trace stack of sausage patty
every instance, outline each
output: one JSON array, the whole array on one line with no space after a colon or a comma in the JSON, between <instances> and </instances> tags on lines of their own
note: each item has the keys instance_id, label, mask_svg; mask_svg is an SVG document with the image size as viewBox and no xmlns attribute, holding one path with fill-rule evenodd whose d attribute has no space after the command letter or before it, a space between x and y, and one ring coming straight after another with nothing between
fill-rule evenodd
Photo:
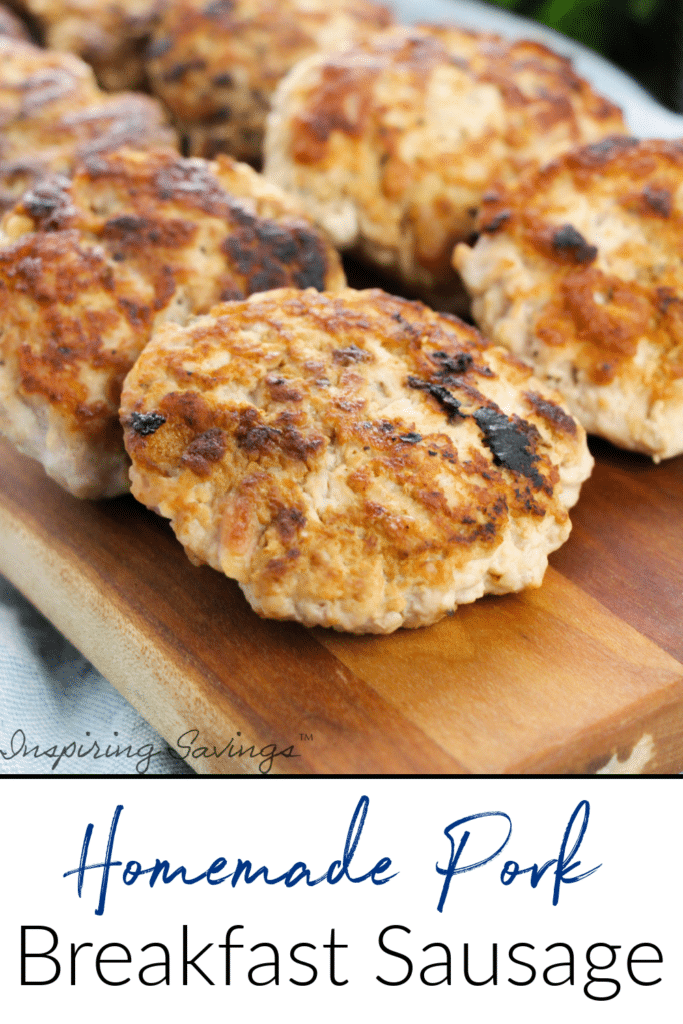
<instances>
[{"instance_id":1,"label":"stack of sausage patty","mask_svg":"<svg viewBox=\"0 0 683 1024\"><path fill-rule=\"evenodd\" d=\"M358 632L385 632L432 623L461 603L540 584L549 555L570 533L568 514L592 465L583 425L660 459L683 450L681 315L677 270L665 256L683 215L683 159L675 148L629 139L620 111L575 74L569 61L541 45L447 27L395 25L388 7L365 0L330 5L314 0L127 0L102 6L77 0L23 0L37 43L9 15L0 45L0 196L5 212L0 229L0 430L74 496L104 498L127 491L170 520L189 557L233 576L259 614ZM354 253L369 280L380 274L402 293L452 310L468 288L485 335L446 312L378 290L347 289L338 249Z\"/></svg>"}]
</instances>

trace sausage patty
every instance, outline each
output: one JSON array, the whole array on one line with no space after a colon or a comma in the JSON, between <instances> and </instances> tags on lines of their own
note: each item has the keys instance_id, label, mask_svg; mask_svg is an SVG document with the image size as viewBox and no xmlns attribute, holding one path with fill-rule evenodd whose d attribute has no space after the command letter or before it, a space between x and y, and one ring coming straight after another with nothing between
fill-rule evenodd
<instances>
[{"instance_id":1,"label":"sausage patty","mask_svg":"<svg viewBox=\"0 0 683 1024\"><path fill-rule=\"evenodd\" d=\"M378 290L332 294L284 289L221 305L184 327L162 325L125 381L121 411L135 497L167 518L193 561L207 563L237 580L254 609L262 615L351 631L388 633L400 627L425 625L486 593L501 594L541 584L548 553L561 545L571 529L567 512L592 466L583 431L561 405L556 394L533 377L529 368L460 321Z\"/></svg>"},{"instance_id":2,"label":"sausage patty","mask_svg":"<svg viewBox=\"0 0 683 1024\"><path fill-rule=\"evenodd\" d=\"M180 0L168 6L157 27L148 54L147 66L153 91L164 100L187 139L190 153L210 157L221 151L255 162L260 162L266 117L276 85L299 60L323 49L336 49L392 23L388 8L371 0L342 0L333 4L326 0L221 0L209 4L204 0Z\"/></svg>"},{"instance_id":3,"label":"sausage patty","mask_svg":"<svg viewBox=\"0 0 683 1024\"><path fill-rule=\"evenodd\" d=\"M483 206L479 224L481 236L473 249L461 245L455 253L455 263L472 295L474 316L487 335L529 361L537 374L561 391L573 413L588 430L626 448L649 454L657 461L683 451L683 144L617 137L563 156L542 170L527 176L517 189L492 194Z\"/></svg>"},{"instance_id":4,"label":"sausage patty","mask_svg":"<svg viewBox=\"0 0 683 1024\"><path fill-rule=\"evenodd\" d=\"M53 175L26 193L20 205L4 218L0 249L0 429L24 452L40 460L52 477L78 497L112 496L128 489L127 463L117 414L122 381L160 320L187 321L192 315L208 311L217 302L284 285L334 289L345 284L337 254L304 217L297 205L250 168L222 157L214 163L181 157L168 152L144 153L124 150L85 161L70 180Z\"/></svg>"},{"instance_id":5,"label":"sausage patty","mask_svg":"<svg viewBox=\"0 0 683 1024\"><path fill-rule=\"evenodd\" d=\"M77 54L91 65L103 87L110 90L139 89L145 84L144 51L154 25L167 0L14 0L16 5L31 16L40 30L45 43L50 49Z\"/></svg>"},{"instance_id":6,"label":"sausage patty","mask_svg":"<svg viewBox=\"0 0 683 1024\"><path fill-rule=\"evenodd\" d=\"M425 297L454 290L457 280L450 263L454 244L471 236L481 199L493 180L514 178L526 164L547 160L565 149L626 129L620 111L574 73L570 61L533 41L509 42L497 36L444 27L395 27L341 53L310 58L300 63L280 85L267 128L265 174L279 185L301 198L338 247L355 251Z\"/></svg>"},{"instance_id":7,"label":"sausage patty","mask_svg":"<svg viewBox=\"0 0 683 1024\"><path fill-rule=\"evenodd\" d=\"M44 50L30 44L4 37L0 37L0 208L8 208L33 183L48 170L68 174L79 159L127 145L142 149L163 146L175 149L176 135L166 124L166 116L160 104L149 96L132 93L107 94L100 90L90 67L73 55Z\"/></svg>"}]
</instances>

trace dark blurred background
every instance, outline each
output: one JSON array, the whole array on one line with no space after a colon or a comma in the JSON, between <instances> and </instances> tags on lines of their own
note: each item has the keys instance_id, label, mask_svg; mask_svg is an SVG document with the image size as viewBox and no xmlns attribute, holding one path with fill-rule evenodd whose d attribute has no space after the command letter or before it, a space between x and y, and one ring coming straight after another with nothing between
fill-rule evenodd
<instances>
[{"instance_id":1,"label":"dark blurred background","mask_svg":"<svg viewBox=\"0 0 683 1024\"><path fill-rule=\"evenodd\" d=\"M683 112L683 0L486 0L491 4L543 23L571 37L602 54L641 82L654 96L671 109Z\"/></svg>"}]
</instances>

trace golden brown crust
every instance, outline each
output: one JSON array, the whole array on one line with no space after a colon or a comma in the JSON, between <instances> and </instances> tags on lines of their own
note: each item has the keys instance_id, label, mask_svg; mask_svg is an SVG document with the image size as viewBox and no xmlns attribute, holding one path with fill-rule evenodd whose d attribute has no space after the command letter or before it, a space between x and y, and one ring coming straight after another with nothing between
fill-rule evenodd
<instances>
[{"instance_id":1,"label":"golden brown crust","mask_svg":"<svg viewBox=\"0 0 683 1024\"><path fill-rule=\"evenodd\" d=\"M483 328L527 358L560 387L584 425L620 444L664 458L683 449L683 270L680 255L683 238L683 143L615 137L561 156L539 171L524 175L516 189L499 188L484 200L478 222L481 238L472 252L461 246L455 258L474 297L474 313Z\"/></svg>"},{"instance_id":2,"label":"golden brown crust","mask_svg":"<svg viewBox=\"0 0 683 1024\"><path fill-rule=\"evenodd\" d=\"M125 315L125 296L114 297L114 277L104 255L80 245L78 231L32 235L14 245L0 250L0 309L7 328L2 347L4 366L14 363L21 393L44 400L59 407L61 415L77 429L107 449L116 443L116 432L111 423L112 411L116 409L121 383L130 365L130 352L142 347L144 335L141 319ZM85 366L101 370L106 378L104 389L93 395L82 377ZM126 332L126 344L112 348L103 343L107 335ZM17 323L32 329L21 342L16 333Z\"/></svg>"},{"instance_id":3,"label":"golden brown crust","mask_svg":"<svg viewBox=\"0 0 683 1024\"><path fill-rule=\"evenodd\" d=\"M480 199L493 180L514 178L528 164L541 162L572 146L626 130L619 110L574 73L571 62L536 42L514 41L449 27L420 26L416 28L397 27L326 58L310 59L291 73L280 88L270 120L266 149L266 174L283 187L309 201L315 215L337 243L399 273L405 282L427 289L451 287L455 281L449 262L454 244L471 236Z\"/></svg>"},{"instance_id":4,"label":"golden brown crust","mask_svg":"<svg viewBox=\"0 0 683 1024\"><path fill-rule=\"evenodd\" d=\"M168 152L144 153L125 150L91 159L78 166L72 180L53 176L29 191L17 208L5 217L0 260L0 316L5 330L0 343L5 374L20 402L51 409L65 434L88 438L95 462L98 449L122 451L117 415L121 382L160 319L186 320L189 316L207 311L217 302L274 286L341 287L345 281L336 253L305 220L296 206L249 168L222 156L216 163L183 159Z\"/></svg>"},{"instance_id":5,"label":"golden brown crust","mask_svg":"<svg viewBox=\"0 0 683 1024\"><path fill-rule=\"evenodd\" d=\"M166 117L157 101L140 94L106 94L100 91L90 68L75 56L42 50L26 43L0 37L0 208L7 208L46 171L68 174L76 161L95 154L108 152L126 145L142 149L175 146L175 134L166 125Z\"/></svg>"},{"instance_id":6,"label":"golden brown crust","mask_svg":"<svg viewBox=\"0 0 683 1024\"><path fill-rule=\"evenodd\" d=\"M100 83L108 90L137 89L145 87L144 51L151 32L167 0L68 0L21 0L20 7L31 15L40 29L46 46L54 50L76 54L92 66Z\"/></svg>"},{"instance_id":7,"label":"golden brown crust","mask_svg":"<svg viewBox=\"0 0 683 1024\"><path fill-rule=\"evenodd\" d=\"M582 138L581 118L586 116L609 125L621 121L621 112L613 103L594 93L588 83L574 72L570 59L562 57L542 44L530 40L508 41L498 36L449 27L421 25L414 30L399 29L378 39L363 42L322 66L321 87L312 94L304 112L294 120L292 145L295 159L301 163L316 162L328 155L331 132L339 131L352 136L362 135L376 112L369 91L373 82L396 67L418 89L424 90L437 70L451 63L466 73L473 83L493 84L501 95L506 112L511 116L504 129L506 141L512 149L540 141L528 136L544 133L562 122L570 144ZM397 137L394 132L386 144L389 159L398 155Z\"/></svg>"},{"instance_id":8,"label":"golden brown crust","mask_svg":"<svg viewBox=\"0 0 683 1024\"><path fill-rule=\"evenodd\" d=\"M616 137L558 158L534 175L526 176L512 194L491 198L483 204L478 226L484 234L510 236L528 260L544 266L546 293L552 296L536 319L536 333L547 345L576 349L576 363L596 384L610 383L633 362L639 339L646 334L662 356L653 384L652 401L662 398L672 378L683 377L683 334L681 330L681 308L683 304L683 267L679 255L683 237L683 142ZM570 223L558 225L556 202L559 192L568 193L576 207L587 203L603 214L607 203L619 220L632 228L631 237L620 243L612 259L630 266L626 275L609 271L610 254L601 267L601 231L595 230L588 239Z\"/></svg>"},{"instance_id":9,"label":"golden brown crust","mask_svg":"<svg viewBox=\"0 0 683 1024\"><path fill-rule=\"evenodd\" d=\"M384 631L434 620L458 603L489 591L501 593L538 580L538 549L556 547L570 529L566 512L590 466L584 435L523 363L488 345L476 331L457 320L379 291L347 291L334 295L283 290L220 306L183 330L168 326L159 331L126 380L121 410L135 496L168 517L190 554L237 578L259 611L349 629Z\"/></svg>"},{"instance_id":10,"label":"golden brown crust","mask_svg":"<svg viewBox=\"0 0 683 1024\"><path fill-rule=\"evenodd\" d=\"M322 48L341 47L358 37L388 26L392 20L388 7L370 0L346 0L331 5L327 0L221 0L207 4L205 0L181 0L170 5L160 21L148 52L148 71L153 90L169 106L181 131L187 134L189 152L209 158L223 151L254 162L260 160L265 121L273 92L279 82L297 61Z\"/></svg>"}]
</instances>

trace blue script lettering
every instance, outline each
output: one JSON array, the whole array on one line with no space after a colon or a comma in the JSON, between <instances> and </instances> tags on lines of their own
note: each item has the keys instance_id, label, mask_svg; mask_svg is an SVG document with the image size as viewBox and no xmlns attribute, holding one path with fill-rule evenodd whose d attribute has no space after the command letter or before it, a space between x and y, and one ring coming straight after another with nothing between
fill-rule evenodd
<instances>
[{"instance_id":1,"label":"blue script lettering","mask_svg":"<svg viewBox=\"0 0 683 1024\"><path fill-rule=\"evenodd\" d=\"M444 832L450 843L450 853L448 865L443 868L436 864L436 871L444 877L438 907L438 912L443 912L452 879L456 875L475 870L499 856L507 845L512 833L512 821L505 812L482 812L459 819L448 826ZM589 820L590 806L588 800L579 803L573 812L566 827L560 847L558 858L547 861L539 868L537 863L522 869L516 861L510 860L505 863L499 879L503 885L510 885L518 875L529 874L531 887L536 888L547 870L555 864L552 905L557 907L561 885L579 881L592 875L601 865L595 867L579 875L570 874L582 864L579 860L573 861L583 840ZM464 831L457 847L452 834L459 827L487 817L501 818L507 822L507 834L501 845L486 857L473 863L459 863L471 834L469 830ZM581 816L578 833L569 852L567 852L575 824Z\"/></svg>"},{"instance_id":2,"label":"blue script lettering","mask_svg":"<svg viewBox=\"0 0 683 1024\"><path fill-rule=\"evenodd\" d=\"M304 861L299 860L281 874L271 877L270 869L264 865L253 870L252 861L237 858L234 871L220 875L228 863L225 857L215 858L207 870L189 878L185 866L181 865L172 870L169 860L156 858L154 865L143 869L139 861L132 859L127 861L122 874L123 884L133 885L140 876L149 875L149 885L152 889L158 880L166 885L179 877L184 885L193 885L204 880L211 885L217 885L229 880L233 889L241 879L247 885L259 880L268 885L283 883L288 889L303 881L309 888L324 882L334 886L344 879L355 884L369 880L375 885L383 885L398 874L385 875L393 863L389 857L383 857L365 873L352 874L350 869L356 853L369 807L369 798L362 795L355 809L347 834L341 861L334 859L323 874L314 878ZM101 916L104 912L111 868L123 867L123 860L113 860L114 841L123 805L118 805L113 816L104 861L88 864L88 854L94 827L92 823L86 826L79 866L63 873L63 877L77 874L77 894L81 898L86 870L102 870L99 899L95 914Z\"/></svg>"}]
</instances>

